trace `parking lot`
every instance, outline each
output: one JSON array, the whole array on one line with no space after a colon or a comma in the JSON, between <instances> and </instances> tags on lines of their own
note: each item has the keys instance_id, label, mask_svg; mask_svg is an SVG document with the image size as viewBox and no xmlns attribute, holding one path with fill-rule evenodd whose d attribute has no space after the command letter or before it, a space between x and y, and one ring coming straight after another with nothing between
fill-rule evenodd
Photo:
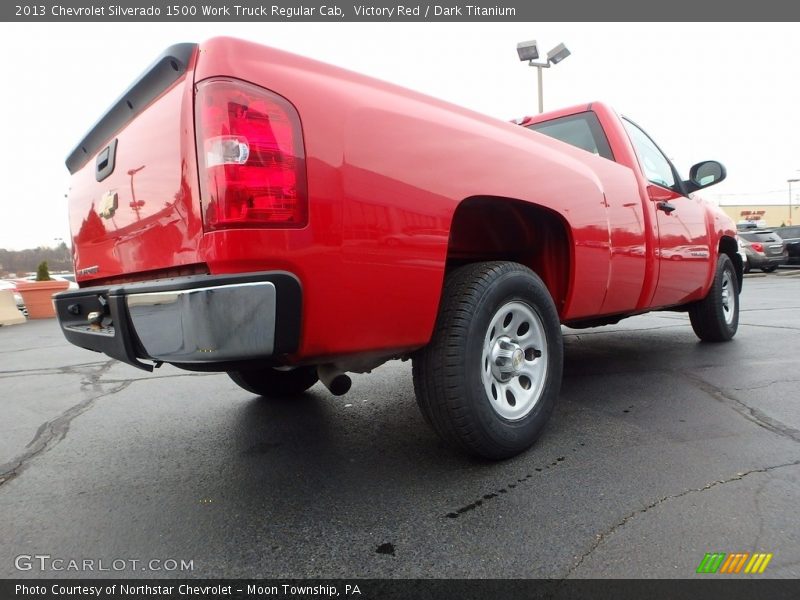
<instances>
[{"instance_id":1,"label":"parking lot","mask_svg":"<svg viewBox=\"0 0 800 600\"><path fill-rule=\"evenodd\" d=\"M800 529L796 526L800 489L800 356L800 270L746 278L738 334L733 342L721 345L699 344L684 313L653 313L600 329L564 330L566 363L561 398L545 434L529 452L500 464L470 459L442 446L416 409L408 362L392 362L367 375L355 377L351 393L335 399L319 384L301 398L271 402L244 392L224 375L189 373L167 366L150 374L67 344L53 319L0 329L0 577L277 577L515 578L692 577L706 552L763 552L775 555L762 577L800 577ZM113 572L42 570L40 562L20 571L19 555L44 555L65 560L117 562Z\"/></svg>"}]
</instances>

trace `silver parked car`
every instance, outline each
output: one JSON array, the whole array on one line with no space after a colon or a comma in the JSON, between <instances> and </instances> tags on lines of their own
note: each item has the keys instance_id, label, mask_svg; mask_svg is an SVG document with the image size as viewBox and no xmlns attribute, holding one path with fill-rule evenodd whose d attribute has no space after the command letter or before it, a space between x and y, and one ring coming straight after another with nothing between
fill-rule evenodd
<instances>
[{"instance_id":1,"label":"silver parked car","mask_svg":"<svg viewBox=\"0 0 800 600\"><path fill-rule=\"evenodd\" d=\"M742 241L747 257L747 262L745 266L745 273L754 268L758 268L767 273L775 271L780 265L788 263L788 256L785 242L779 235L772 230L756 230L754 231L741 231L737 234Z\"/></svg>"}]
</instances>

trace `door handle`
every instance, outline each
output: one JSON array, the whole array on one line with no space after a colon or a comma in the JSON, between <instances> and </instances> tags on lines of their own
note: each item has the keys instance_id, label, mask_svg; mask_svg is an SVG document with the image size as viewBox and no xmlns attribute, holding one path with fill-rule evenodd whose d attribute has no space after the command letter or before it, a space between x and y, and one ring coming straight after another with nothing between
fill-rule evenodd
<instances>
[{"instance_id":1,"label":"door handle","mask_svg":"<svg viewBox=\"0 0 800 600\"><path fill-rule=\"evenodd\" d=\"M657 209L664 211L667 215L671 214L675 209L676 211L676 206L670 203L665 201L657 202Z\"/></svg>"}]
</instances>

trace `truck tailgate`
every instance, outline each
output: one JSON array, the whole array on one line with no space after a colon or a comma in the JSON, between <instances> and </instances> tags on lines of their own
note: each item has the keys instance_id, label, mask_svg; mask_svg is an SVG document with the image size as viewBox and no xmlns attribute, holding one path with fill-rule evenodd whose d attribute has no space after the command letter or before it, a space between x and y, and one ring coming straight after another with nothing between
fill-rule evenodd
<instances>
[{"instance_id":1,"label":"truck tailgate","mask_svg":"<svg viewBox=\"0 0 800 600\"><path fill-rule=\"evenodd\" d=\"M197 186L192 99L196 45L180 44L169 49L130 87L91 130L66 160L72 174L68 198L77 279L83 285L119 281L148 277L153 279L154 273L183 274L204 272L197 254L202 231L199 197Z\"/></svg>"}]
</instances>

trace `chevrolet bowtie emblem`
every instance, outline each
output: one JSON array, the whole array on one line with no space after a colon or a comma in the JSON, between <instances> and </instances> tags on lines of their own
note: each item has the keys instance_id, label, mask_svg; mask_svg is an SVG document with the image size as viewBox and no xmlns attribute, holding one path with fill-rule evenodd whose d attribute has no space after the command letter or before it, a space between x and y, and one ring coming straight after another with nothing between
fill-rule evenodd
<instances>
[{"instance_id":1,"label":"chevrolet bowtie emblem","mask_svg":"<svg viewBox=\"0 0 800 600\"><path fill-rule=\"evenodd\" d=\"M98 213L103 219L108 219L114 216L114 214L118 207L118 193L109 191L104 194L98 206Z\"/></svg>"}]
</instances>

